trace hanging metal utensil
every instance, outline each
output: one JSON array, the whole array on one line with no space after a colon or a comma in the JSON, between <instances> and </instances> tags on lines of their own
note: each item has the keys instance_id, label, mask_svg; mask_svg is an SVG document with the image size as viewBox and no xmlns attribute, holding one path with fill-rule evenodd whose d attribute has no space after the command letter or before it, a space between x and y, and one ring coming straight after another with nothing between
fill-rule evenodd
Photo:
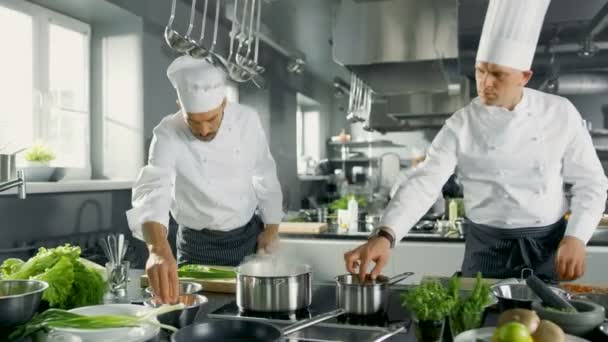
<instances>
[{"instance_id":1,"label":"hanging metal utensil","mask_svg":"<svg viewBox=\"0 0 608 342\"><path fill-rule=\"evenodd\" d=\"M187 52L196 46L196 42L190 38L190 35L193 27L193 23L195 11L196 0L193 0L191 8L191 12L189 26L188 30L185 36L181 36L178 32L172 29L172 26L175 15L176 0L173 0L171 14L168 25L166 26L164 35L167 43L173 50L178 52L185 53Z\"/></svg>"},{"instance_id":2,"label":"hanging metal utensil","mask_svg":"<svg viewBox=\"0 0 608 342\"><path fill-rule=\"evenodd\" d=\"M204 58L208 56L210 52L204 46L204 38L205 34L206 22L208 6L208 1L210 0L205 0L202 23L201 24L201 34L196 46L189 51L188 52L189 55L195 58Z\"/></svg>"},{"instance_id":3,"label":"hanging metal utensil","mask_svg":"<svg viewBox=\"0 0 608 342\"><path fill-rule=\"evenodd\" d=\"M107 258L109 263L113 265L115 264L115 259L114 261L113 256L108 246L107 240L103 238L100 238L99 241L103 251Z\"/></svg>"}]
</instances>

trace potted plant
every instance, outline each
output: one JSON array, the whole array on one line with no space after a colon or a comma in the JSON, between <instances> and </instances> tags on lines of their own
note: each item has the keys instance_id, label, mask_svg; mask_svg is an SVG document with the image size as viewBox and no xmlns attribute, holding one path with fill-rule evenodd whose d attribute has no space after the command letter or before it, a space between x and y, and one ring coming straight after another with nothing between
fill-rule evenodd
<instances>
[{"instance_id":1,"label":"potted plant","mask_svg":"<svg viewBox=\"0 0 608 342\"><path fill-rule=\"evenodd\" d=\"M448 292L446 288L436 281L431 281L422 284L402 294L403 303L413 314L414 321L416 325L416 335L419 342L431 342L440 341L443 335L445 320L451 311L454 305L454 299Z\"/></svg>"},{"instance_id":2,"label":"potted plant","mask_svg":"<svg viewBox=\"0 0 608 342\"><path fill-rule=\"evenodd\" d=\"M473 289L467 297L460 296L460 279L457 277L451 277L448 287L448 292L454 300L454 305L449 315L449 325L452 336L455 337L462 332L481 327L483 318L483 314L485 310L492 302L492 298L489 285L483 281L481 273L477 273L476 281Z\"/></svg>"},{"instance_id":3,"label":"potted plant","mask_svg":"<svg viewBox=\"0 0 608 342\"><path fill-rule=\"evenodd\" d=\"M25 172L27 181L36 182L42 182L49 181L53 174L55 168L50 166L50 162L56 158L55 154L51 148L40 143L36 143L31 148L26 151L25 156L26 163Z\"/></svg>"}]
</instances>

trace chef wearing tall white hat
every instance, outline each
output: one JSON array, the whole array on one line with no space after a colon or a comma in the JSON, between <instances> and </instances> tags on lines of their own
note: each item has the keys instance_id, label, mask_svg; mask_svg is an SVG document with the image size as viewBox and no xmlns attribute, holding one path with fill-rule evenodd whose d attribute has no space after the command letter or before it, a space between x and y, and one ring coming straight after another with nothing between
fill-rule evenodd
<instances>
[{"instance_id":1,"label":"chef wearing tall white hat","mask_svg":"<svg viewBox=\"0 0 608 342\"><path fill-rule=\"evenodd\" d=\"M362 278L374 261L371 277L376 277L388 261L391 246L402 238L432 204L445 181L455 170L463 187L467 225L464 260L461 269L463 276L472 276L479 271L489 278L519 277L523 268L530 268L544 280L576 279L585 271L585 247L597 226L605 207L608 183L580 114L568 99L524 87L532 76L531 65L549 0L490 0L477 53L475 71L478 97L449 118L430 146L425 162L404 182L388 206L380 224L367 243L345 254L346 268L351 272L358 272ZM566 199L564 188L565 183L572 185L570 203ZM572 213L567 221L563 218L568 210Z\"/></svg>"},{"instance_id":2,"label":"chef wearing tall white hat","mask_svg":"<svg viewBox=\"0 0 608 342\"><path fill-rule=\"evenodd\" d=\"M178 296L176 261L166 238L170 211L179 226L177 237L177 260L178 264L238 265L246 255L269 248L277 237L278 225L282 217L282 192L277 178L276 169L258 114L248 107L226 101L225 73L204 60L182 55L168 67L167 75L177 93L180 109L177 113L167 116L155 127L150 147L148 164L142 169L133 188L132 201L133 208L126 213L133 235L145 241L149 249L146 271L153 289L163 302L173 302Z\"/></svg>"}]
</instances>

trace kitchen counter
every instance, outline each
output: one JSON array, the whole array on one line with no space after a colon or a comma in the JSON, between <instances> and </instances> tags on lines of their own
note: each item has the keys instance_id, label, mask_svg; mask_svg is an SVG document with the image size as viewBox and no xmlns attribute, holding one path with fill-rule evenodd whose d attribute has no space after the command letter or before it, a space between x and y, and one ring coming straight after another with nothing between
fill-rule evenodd
<instances>
[{"instance_id":1,"label":"kitchen counter","mask_svg":"<svg viewBox=\"0 0 608 342\"><path fill-rule=\"evenodd\" d=\"M346 240L366 240L370 233L368 232L356 232L340 233L327 231L325 232L316 234L296 233L280 233L281 238L294 239L323 239ZM454 243L464 243L464 237L445 237L438 234L409 233L399 242L431 242ZM594 234L588 244L588 246L601 246L608 247L608 227L603 227L603 226L595 230Z\"/></svg>"},{"instance_id":2,"label":"kitchen counter","mask_svg":"<svg viewBox=\"0 0 608 342\"><path fill-rule=\"evenodd\" d=\"M321 323L318 325L307 328L291 335L290 341L296 341L313 340L321 342L325 339L328 341L346 341L350 342L365 341L370 340L353 338L353 330L345 328L336 328L329 326L325 326ZM207 292L203 294L208 297L208 303L201 307L194 321L200 323L210 320L208 314L233 301L236 297L232 294L211 293ZM132 302L138 303L142 301L144 293L140 286L140 275L143 274L143 270L131 270L127 297L117 302ZM413 323L406 333L402 333L387 339L387 341L416 342ZM491 310L486 318L486 325L494 325L496 321L497 311ZM164 331L156 337L148 342L161 342L170 341L169 337ZM380 334L377 332L371 332L367 335L372 338ZM594 335L591 341L602 341L602 336L596 339ZM402 285L396 285L397 288L402 290L407 287ZM114 302L109 296L105 301Z\"/></svg>"}]
</instances>

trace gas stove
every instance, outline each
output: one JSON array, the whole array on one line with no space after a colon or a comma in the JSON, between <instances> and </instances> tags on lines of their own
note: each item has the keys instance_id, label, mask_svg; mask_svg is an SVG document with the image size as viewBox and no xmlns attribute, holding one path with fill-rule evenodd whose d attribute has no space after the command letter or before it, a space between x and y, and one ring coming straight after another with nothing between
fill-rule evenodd
<instances>
[{"instance_id":1,"label":"gas stove","mask_svg":"<svg viewBox=\"0 0 608 342\"><path fill-rule=\"evenodd\" d=\"M331 311L336 309L335 286L332 282L332 284L321 284L313 286L312 304L309 308L292 312L259 312L241 311L238 307L235 301L229 303L208 315L210 318L233 319L260 320L273 323L280 325L289 325L308 318ZM388 307L385 313L374 315L360 315L344 314L317 324L312 327L321 327L338 328L360 330L371 332L384 332L390 327L397 325L404 325L408 328L411 323L410 315L401 305L400 293L403 291L396 289L389 289Z\"/></svg>"}]
</instances>

